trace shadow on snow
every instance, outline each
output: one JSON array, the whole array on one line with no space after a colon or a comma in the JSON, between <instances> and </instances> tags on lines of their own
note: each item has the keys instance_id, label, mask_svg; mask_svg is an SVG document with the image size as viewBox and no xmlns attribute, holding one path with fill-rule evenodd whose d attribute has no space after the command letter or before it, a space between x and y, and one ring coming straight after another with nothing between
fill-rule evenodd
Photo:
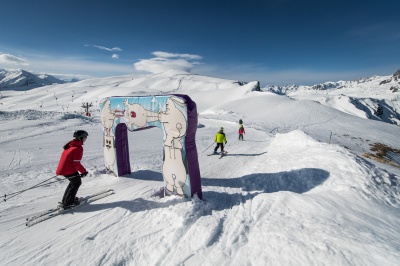
<instances>
[{"instance_id":1,"label":"shadow on snow","mask_svg":"<svg viewBox=\"0 0 400 266\"><path fill-rule=\"evenodd\" d=\"M311 168L303 168L305 169L291 170L293 171L274 173L257 173L248 175L238 178L227 179L209 178L203 178L201 183L205 186L214 186L238 188L242 188L243 191L262 191L265 193L272 193L282 191L289 191L297 193L304 193L321 184L329 177L329 172L321 169Z\"/></svg>"},{"instance_id":2,"label":"shadow on snow","mask_svg":"<svg viewBox=\"0 0 400 266\"><path fill-rule=\"evenodd\" d=\"M245 195L241 193L230 194L225 192L209 191L203 192L203 198L214 206L214 210L218 210L229 209L236 205L240 205L246 201L251 200L259 194L272 193L283 191L288 191L300 194L307 192L321 184L329 178L330 173L322 169L312 168L305 168L286 172L272 173L260 173L247 175L239 178L226 179L204 178L202 180L202 185L207 186L227 187L236 188L241 188L242 191L253 192Z\"/></svg>"},{"instance_id":3,"label":"shadow on snow","mask_svg":"<svg viewBox=\"0 0 400 266\"><path fill-rule=\"evenodd\" d=\"M272 173L264 173L252 174L236 178L227 179L205 178L202 179L203 186L213 187L221 187L240 188L244 191L254 191L254 193L249 193L245 195L241 193L230 193L215 191L207 191L203 192L203 201L198 200L194 200L195 209L200 207L198 205L205 205L200 208L202 215L209 215L214 210L222 210L231 208L255 197L259 194L266 193L272 193L282 191L288 191L301 194L310 190L323 183L329 176L329 172L321 169L311 168L305 168L286 172ZM156 199L146 199L141 197L128 201L120 201L108 203L89 205L77 210L77 212L90 212L113 208L117 207L126 209L132 212L138 212L161 208L165 208L188 201L188 199L175 197L165 202L161 202ZM143 170L124 177L144 180L163 181L162 173L147 170ZM159 196L157 192L152 196Z\"/></svg>"},{"instance_id":4,"label":"shadow on snow","mask_svg":"<svg viewBox=\"0 0 400 266\"><path fill-rule=\"evenodd\" d=\"M263 153L249 154L238 154L232 153L228 153L224 156L259 156L264 154L268 152L261 152Z\"/></svg>"}]
</instances>

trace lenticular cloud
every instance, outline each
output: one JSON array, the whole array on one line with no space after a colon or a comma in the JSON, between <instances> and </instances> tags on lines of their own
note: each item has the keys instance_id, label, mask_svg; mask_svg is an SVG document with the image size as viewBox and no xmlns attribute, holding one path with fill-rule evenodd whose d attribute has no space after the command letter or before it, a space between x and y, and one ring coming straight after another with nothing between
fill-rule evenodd
<instances>
[{"instance_id":1,"label":"lenticular cloud","mask_svg":"<svg viewBox=\"0 0 400 266\"><path fill-rule=\"evenodd\" d=\"M202 58L202 57L198 55L182 54L175 54L164 52L157 51L159 52L152 52L156 57L149 59L144 59L134 64L135 69L141 71L145 71L153 73L159 73L167 71L171 69L183 71L190 72L194 65L199 62L193 62L189 60L198 60Z\"/></svg>"},{"instance_id":2,"label":"lenticular cloud","mask_svg":"<svg viewBox=\"0 0 400 266\"><path fill-rule=\"evenodd\" d=\"M25 65L23 66L29 65L27 60L24 59L10 54L1 53L3 54L0 54L0 64L21 65Z\"/></svg>"}]
</instances>

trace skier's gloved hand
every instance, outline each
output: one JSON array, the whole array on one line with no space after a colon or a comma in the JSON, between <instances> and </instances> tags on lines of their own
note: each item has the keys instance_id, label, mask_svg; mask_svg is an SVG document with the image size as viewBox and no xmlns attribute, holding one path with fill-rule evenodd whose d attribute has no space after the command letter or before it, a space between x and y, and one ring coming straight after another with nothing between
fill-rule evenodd
<instances>
[{"instance_id":1,"label":"skier's gloved hand","mask_svg":"<svg viewBox=\"0 0 400 266\"><path fill-rule=\"evenodd\" d=\"M88 175L88 172L87 171L83 173L81 175L82 178Z\"/></svg>"}]
</instances>

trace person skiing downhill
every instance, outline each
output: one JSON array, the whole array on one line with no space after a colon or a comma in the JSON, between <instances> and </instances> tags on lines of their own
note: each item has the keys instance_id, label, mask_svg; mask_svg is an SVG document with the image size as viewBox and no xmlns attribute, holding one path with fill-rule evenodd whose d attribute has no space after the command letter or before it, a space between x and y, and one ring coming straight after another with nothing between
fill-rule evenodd
<instances>
[{"instance_id":1,"label":"person skiing downhill","mask_svg":"<svg viewBox=\"0 0 400 266\"><path fill-rule=\"evenodd\" d=\"M70 141L63 146L64 151L62 153L58 166L56 170L56 175L62 175L67 178L70 182L66 189L61 203L63 208L66 209L79 205L79 200L76 195L81 184L82 184L81 177L85 177L88 173L86 169L82 166L81 161L83 154L83 148L82 146L86 140L88 136L87 132L83 130L79 130L74 132L73 137L74 139Z\"/></svg>"},{"instance_id":2,"label":"person skiing downhill","mask_svg":"<svg viewBox=\"0 0 400 266\"><path fill-rule=\"evenodd\" d=\"M240 125L239 132L238 130L239 136L239 140L242 140L243 142L243 134L245 134L245 131L243 125Z\"/></svg>"},{"instance_id":3,"label":"person skiing downhill","mask_svg":"<svg viewBox=\"0 0 400 266\"><path fill-rule=\"evenodd\" d=\"M217 133L215 137L215 141L217 144L217 145L214 150L214 154L217 154L217 151L220 146L222 155L225 151L224 150L224 144L228 143L227 142L223 127L221 127L219 131Z\"/></svg>"}]
</instances>

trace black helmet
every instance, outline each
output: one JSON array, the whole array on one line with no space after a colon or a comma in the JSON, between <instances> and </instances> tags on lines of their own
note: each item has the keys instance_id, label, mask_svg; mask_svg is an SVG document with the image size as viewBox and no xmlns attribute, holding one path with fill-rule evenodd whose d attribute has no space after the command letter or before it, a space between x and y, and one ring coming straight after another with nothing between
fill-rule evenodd
<instances>
[{"instance_id":1,"label":"black helmet","mask_svg":"<svg viewBox=\"0 0 400 266\"><path fill-rule=\"evenodd\" d=\"M81 141L85 138L87 138L89 134L86 131L82 130L78 130L74 132L73 137L78 140L82 140Z\"/></svg>"}]
</instances>

